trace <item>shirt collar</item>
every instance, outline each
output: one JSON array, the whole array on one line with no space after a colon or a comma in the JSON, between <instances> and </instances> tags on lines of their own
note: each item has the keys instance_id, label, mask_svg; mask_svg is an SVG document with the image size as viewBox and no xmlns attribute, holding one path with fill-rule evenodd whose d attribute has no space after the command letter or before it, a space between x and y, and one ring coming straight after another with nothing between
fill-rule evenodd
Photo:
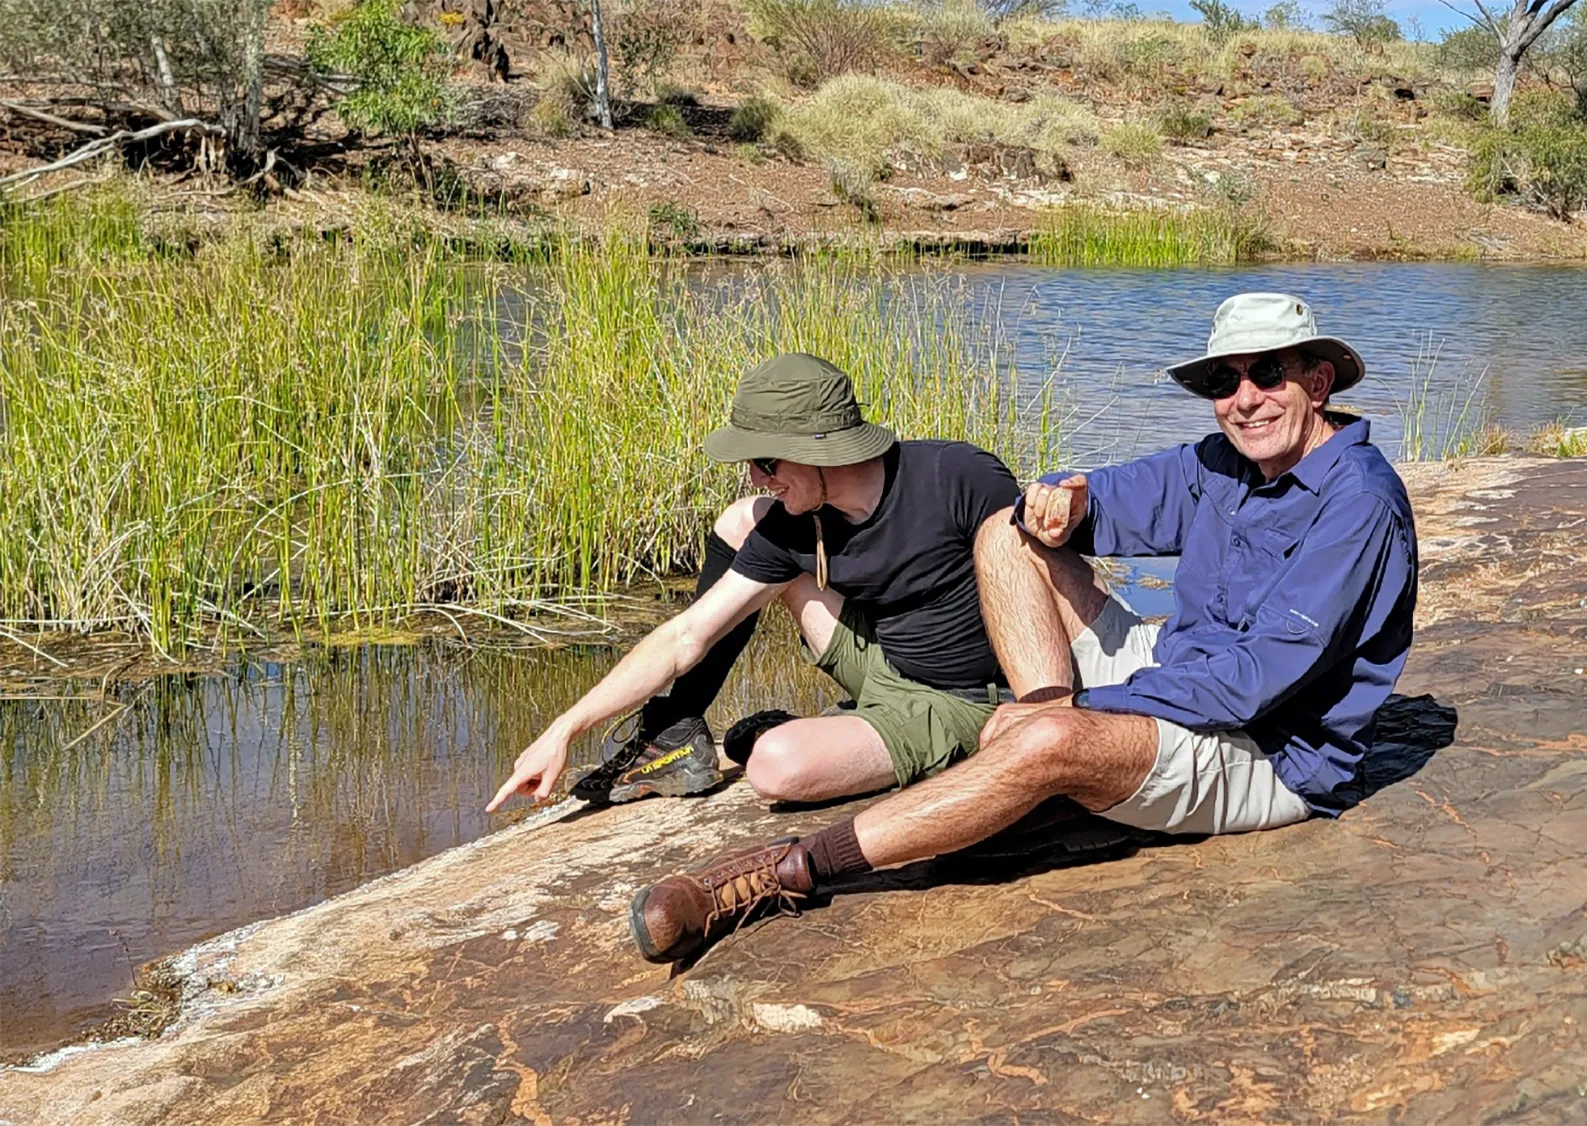
<instances>
[{"instance_id":1,"label":"shirt collar","mask_svg":"<svg viewBox=\"0 0 1587 1126\"><path fill-rule=\"evenodd\" d=\"M1368 443L1370 426L1366 419L1344 416L1351 419L1322 445L1305 456L1289 473L1300 484L1313 494L1319 494L1324 479L1347 449ZM1342 421L1336 414L1330 421Z\"/></svg>"}]
</instances>

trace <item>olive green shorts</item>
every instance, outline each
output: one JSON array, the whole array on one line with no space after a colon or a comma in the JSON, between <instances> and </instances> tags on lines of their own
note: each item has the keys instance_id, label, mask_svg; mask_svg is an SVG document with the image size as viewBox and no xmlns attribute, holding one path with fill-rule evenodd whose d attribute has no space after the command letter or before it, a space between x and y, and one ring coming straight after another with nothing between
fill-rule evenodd
<instances>
[{"instance_id":1,"label":"olive green shorts","mask_svg":"<svg viewBox=\"0 0 1587 1126\"><path fill-rule=\"evenodd\" d=\"M831 677L856 701L855 715L869 723L884 742L900 787L936 773L977 750L980 732L995 710L990 694L980 703L918 683L900 674L886 659L870 622L846 603L826 650L817 658L805 649L806 658Z\"/></svg>"}]
</instances>

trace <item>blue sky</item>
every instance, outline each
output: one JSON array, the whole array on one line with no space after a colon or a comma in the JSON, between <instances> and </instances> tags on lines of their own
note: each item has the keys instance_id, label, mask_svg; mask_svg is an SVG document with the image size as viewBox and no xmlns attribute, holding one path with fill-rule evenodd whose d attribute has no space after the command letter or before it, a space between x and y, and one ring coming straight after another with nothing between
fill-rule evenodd
<instances>
[{"instance_id":1,"label":"blue sky","mask_svg":"<svg viewBox=\"0 0 1587 1126\"><path fill-rule=\"evenodd\" d=\"M1419 18L1424 37L1436 42L1444 30L1469 26L1468 22L1437 0L1390 0L1385 9L1387 14L1399 22L1409 38L1412 30L1408 23L1411 17ZM1177 20L1192 21L1199 19L1186 0L1137 0L1142 11L1152 14L1165 10ZM1273 0L1231 0L1234 6L1247 14L1259 15ZM1302 5L1310 14L1313 25L1319 24L1318 14L1329 7L1327 0L1301 0ZM1458 6L1465 8L1472 6L1455 0ZM1071 2L1071 10L1077 10L1081 5Z\"/></svg>"}]
</instances>

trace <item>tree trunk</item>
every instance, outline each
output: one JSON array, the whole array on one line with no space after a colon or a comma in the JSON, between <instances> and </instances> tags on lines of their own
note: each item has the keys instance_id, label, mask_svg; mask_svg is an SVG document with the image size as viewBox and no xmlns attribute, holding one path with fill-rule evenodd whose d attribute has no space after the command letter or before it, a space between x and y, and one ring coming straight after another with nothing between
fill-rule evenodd
<instances>
[{"instance_id":1,"label":"tree trunk","mask_svg":"<svg viewBox=\"0 0 1587 1126\"><path fill-rule=\"evenodd\" d=\"M263 24L266 5L250 2L238 33L238 71L235 87L224 100L221 109L222 123L227 132L227 142L233 159L250 166L257 163L262 146L260 125L263 89Z\"/></svg>"},{"instance_id":2,"label":"tree trunk","mask_svg":"<svg viewBox=\"0 0 1587 1126\"><path fill-rule=\"evenodd\" d=\"M613 123L610 100L609 65L601 15L600 0L590 0L592 15L592 31L597 53L596 98L596 108L602 127L608 130L613 129Z\"/></svg>"},{"instance_id":3,"label":"tree trunk","mask_svg":"<svg viewBox=\"0 0 1587 1126\"><path fill-rule=\"evenodd\" d=\"M1495 76L1494 87L1490 105L1491 118L1499 128L1508 128L1510 105L1520 65L1520 53L1506 45L1501 46Z\"/></svg>"}]
</instances>

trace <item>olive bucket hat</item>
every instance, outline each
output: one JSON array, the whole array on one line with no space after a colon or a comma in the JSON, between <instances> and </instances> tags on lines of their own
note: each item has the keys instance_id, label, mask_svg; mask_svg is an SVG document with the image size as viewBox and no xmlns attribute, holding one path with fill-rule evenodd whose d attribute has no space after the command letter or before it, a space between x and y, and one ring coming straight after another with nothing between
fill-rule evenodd
<instances>
[{"instance_id":1,"label":"olive bucket hat","mask_svg":"<svg viewBox=\"0 0 1587 1126\"><path fill-rule=\"evenodd\" d=\"M704 449L714 460L730 462L761 458L775 458L820 467L856 464L884 454L898 440L890 430L864 421L849 376L826 360L803 353L784 353L768 359L743 376L734 395L730 424L707 435Z\"/></svg>"},{"instance_id":2,"label":"olive bucket hat","mask_svg":"<svg viewBox=\"0 0 1587 1126\"><path fill-rule=\"evenodd\" d=\"M1240 293L1224 301L1216 312L1205 356L1165 368L1169 375L1188 390L1202 397L1210 397L1207 381L1214 362L1222 357L1292 348L1331 363L1336 375L1330 393L1339 393L1359 383L1366 369L1358 352L1345 341L1318 333L1314 314L1307 303L1287 293Z\"/></svg>"}]
</instances>

